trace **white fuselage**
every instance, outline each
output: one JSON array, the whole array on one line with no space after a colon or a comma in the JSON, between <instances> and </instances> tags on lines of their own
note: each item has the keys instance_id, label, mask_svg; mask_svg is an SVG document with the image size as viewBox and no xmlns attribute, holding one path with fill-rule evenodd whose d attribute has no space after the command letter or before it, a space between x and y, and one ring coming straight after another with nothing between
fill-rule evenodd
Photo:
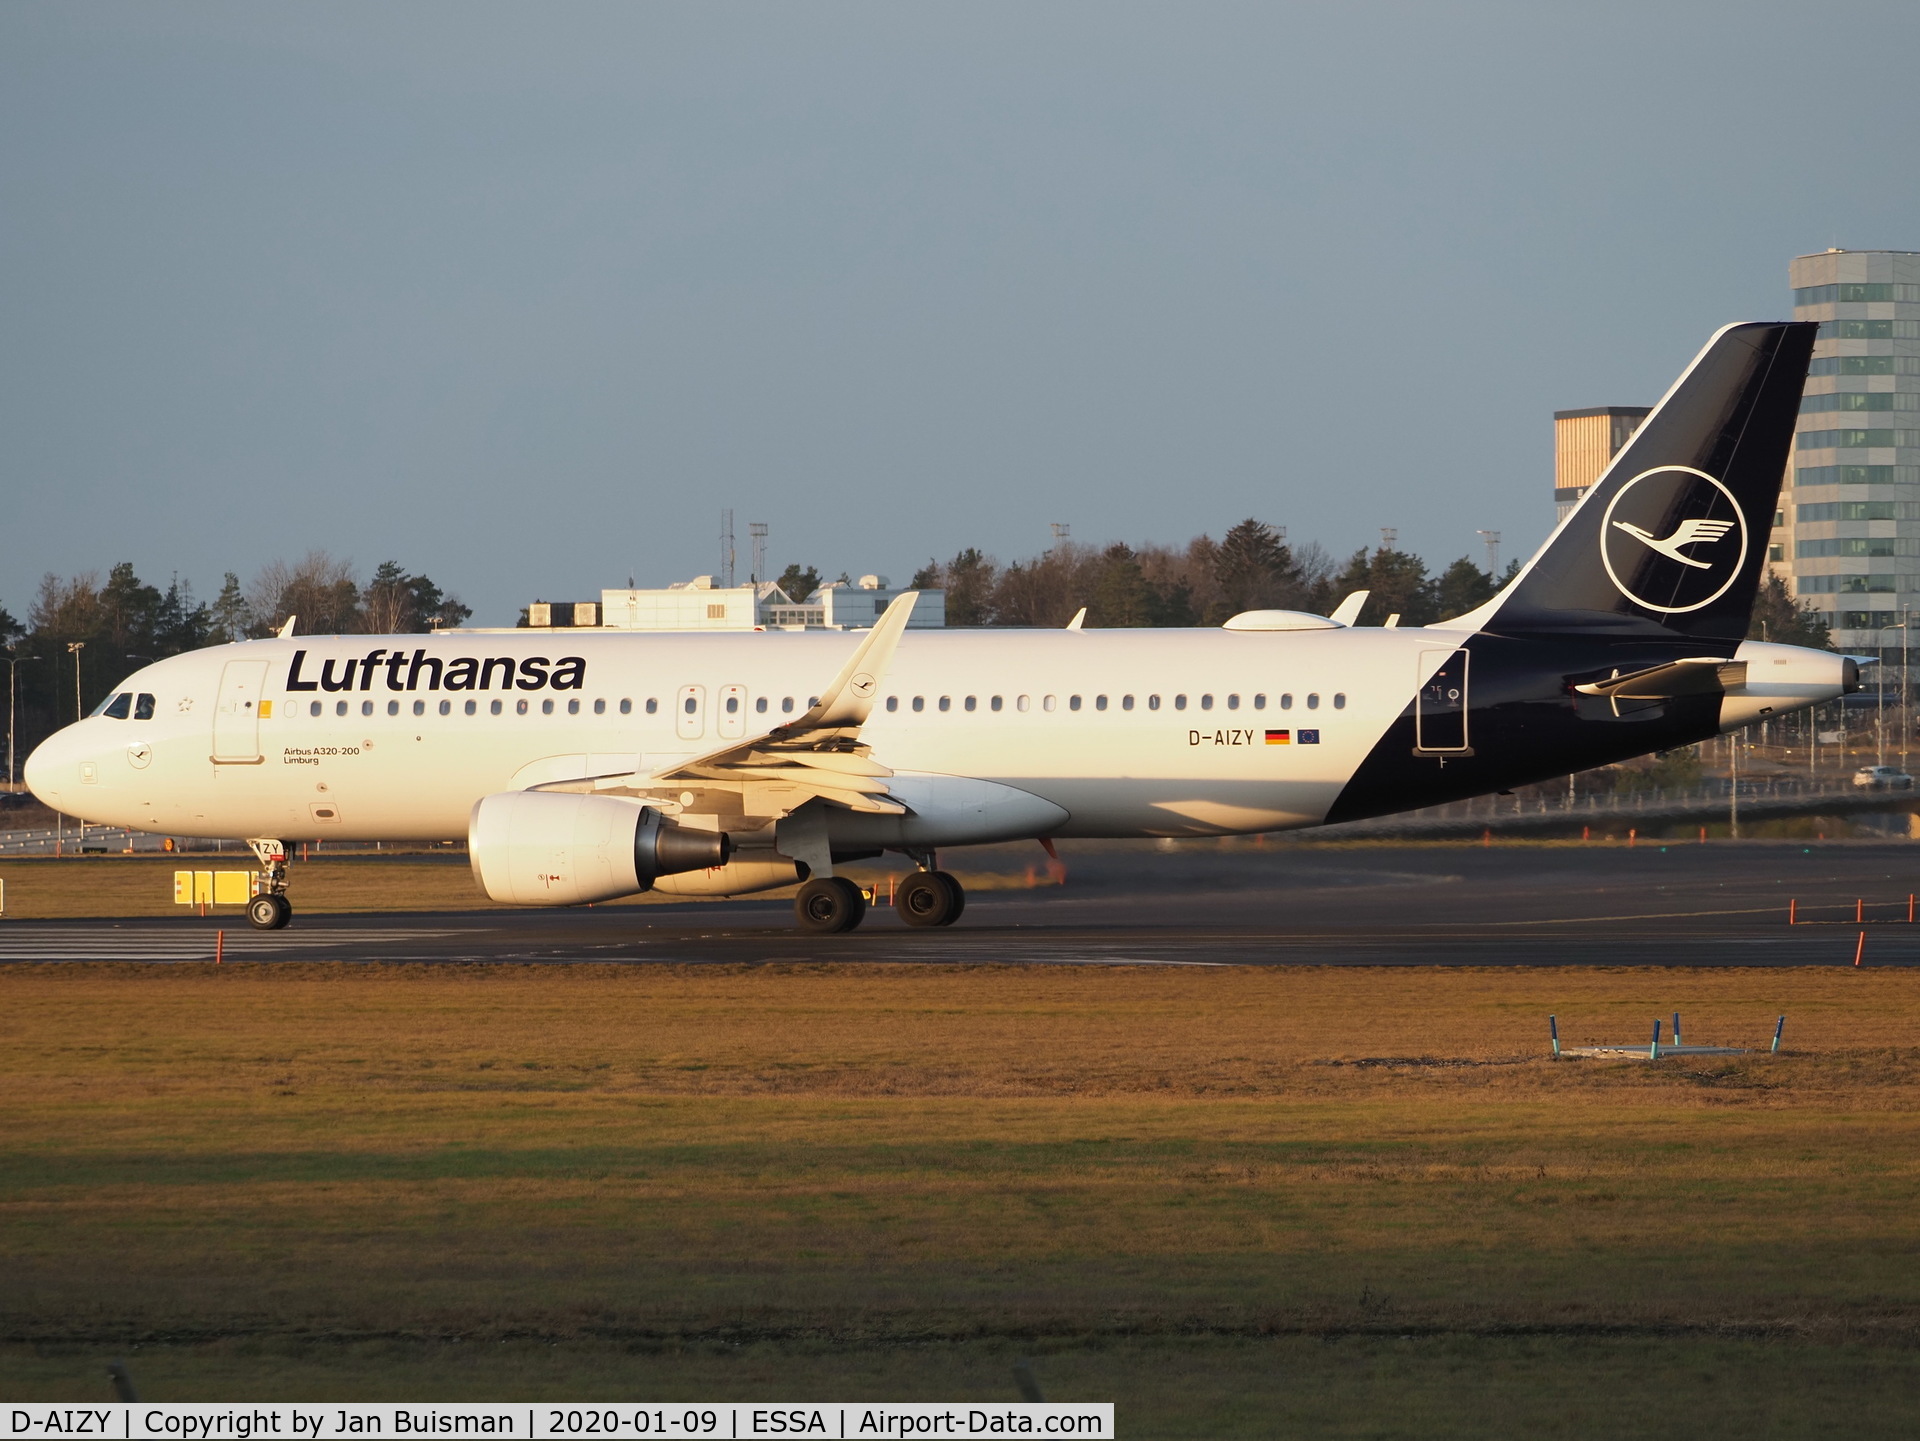
<instances>
[{"instance_id":1,"label":"white fuselage","mask_svg":"<svg viewBox=\"0 0 1920 1441\"><path fill-rule=\"evenodd\" d=\"M25 775L35 795L64 812L90 820L188 836L440 841L465 837L475 803L489 795L608 775L657 776L798 717L861 641L844 633L641 634L597 631L526 630L381 637L308 637L252 641L189 653L145 667L122 683L125 718L100 714L63 729L33 752ZM907 631L859 732L908 817L834 815L834 844L932 847L1036 836L1125 837L1245 833L1317 825L1414 696L1471 635L1470 630L1331 627L1301 630ZM1725 729L1840 695L1841 656L1749 641L1738 649L1750 679L1721 702Z\"/></svg>"},{"instance_id":2,"label":"white fuselage","mask_svg":"<svg viewBox=\"0 0 1920 1441\"><path fill-rule=\"evenodd\" d=\"M649 634L525 630L521 632L259 640L193 652L142 668L119 689L153 697L151 720L94 716L61 731L33 753L26 778L46 803L89 820L186 835L433 840L463 837L474 802L496 792L613 771L656 772L802 713L859 639L840 633ZM1273 633L1199 630L907 632L861 736L910 796L916 777L966 777L1041 797L1056 824L1015 828L1071 836L1163 836L1259 831L1315 824L1424 678L1462 639L1452 632L1346 628ZM449 689L490 660L513 662L485 673L486 688ZM578 686L556 690L551 681L567 657L583 663L562 677Z\"/></svg>"}]
</instances>

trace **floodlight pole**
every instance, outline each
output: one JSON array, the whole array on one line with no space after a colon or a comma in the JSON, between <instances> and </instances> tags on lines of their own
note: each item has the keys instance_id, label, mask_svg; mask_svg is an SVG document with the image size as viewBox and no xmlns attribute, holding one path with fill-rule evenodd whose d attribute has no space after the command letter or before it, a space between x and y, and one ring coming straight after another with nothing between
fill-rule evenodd
<instances>
[{"instance_id":1,"label":"floodlight pole","mask_svg":"<svg viewBox=\"0 0 1920 1441\"><path fill-rule=\"evenodd\" d=\"M17 700L17 666L24 660L16 655L9 655L9 716L7 738L7 757L8 783L10 787L17 783L15 768L15 747ZM24 657L25 663L31 663L39 657Z\"/></svg>"},{"instance_id":2,"label":"floodlight pole","mask_svg":"<svg viewBox=\"0 0 1920 1441\"><path fill-rule=\"evenodd\" d=\"M85 641L68 642L67 649L74 656L75 670L76 720L84 718L81 682L81 652L86 645Z\"/></svg>"}]
</instances>

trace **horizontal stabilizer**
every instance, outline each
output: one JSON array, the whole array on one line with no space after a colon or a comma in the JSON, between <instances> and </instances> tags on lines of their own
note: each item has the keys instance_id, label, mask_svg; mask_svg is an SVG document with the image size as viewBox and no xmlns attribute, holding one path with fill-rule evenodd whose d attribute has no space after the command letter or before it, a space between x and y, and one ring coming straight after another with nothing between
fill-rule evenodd
<instances>
[{"instance_id":1,"label":"horizontal stabilizer","mask_svg":"<svg viewBox=\"0 0 1920 1441\"><path fill-rule=\"evenodd\" d=\"M1721 694L1745 684L1748 664L1715 657L1683 659L1602 680L1575 685L1573 689L1580 694L1618 699L1663 699L1687 696Z\"/></svg>"}]
</instances>

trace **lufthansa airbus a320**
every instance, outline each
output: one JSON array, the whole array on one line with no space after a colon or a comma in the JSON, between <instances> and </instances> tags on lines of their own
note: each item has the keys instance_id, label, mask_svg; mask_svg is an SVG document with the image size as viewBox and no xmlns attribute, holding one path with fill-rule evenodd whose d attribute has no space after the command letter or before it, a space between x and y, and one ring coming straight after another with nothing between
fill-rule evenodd
<instances>
[{"instance_id":1,"label":"lufthansa airbus a320","mask_svg":"<svg viewBox=\"0 0 1920 1441\"><path fill-rule=\"evenodd\" d=\"M538 632L259 639L173 657L141 669L93 715L51 736L27 761L27 784L48 806L92 820L162 832L248 837L262 866L249 918L268 929L289 922L286 843L303 839L466 840L478 882L493 899L528 905L575 905L645 891L729 896L796 884L797 924L816 931L851 930L865 915L865 898L835 867L892 850L918 866L896 894L902 920L934 928L959 918L965 895L937 861L941 849L1026 838L1205 836L1310 827L1429 806L1697 742L1858 689L1856 662L1831 653L1745 640L1816 329L1811 323L1746 323L1719 330L1551 539L1499 595L1474 612L1424 628L1370 628L1308 613L1253 611L1212 630L905 630L910 594L864 634Z\"/></svg>"}]
</instances>

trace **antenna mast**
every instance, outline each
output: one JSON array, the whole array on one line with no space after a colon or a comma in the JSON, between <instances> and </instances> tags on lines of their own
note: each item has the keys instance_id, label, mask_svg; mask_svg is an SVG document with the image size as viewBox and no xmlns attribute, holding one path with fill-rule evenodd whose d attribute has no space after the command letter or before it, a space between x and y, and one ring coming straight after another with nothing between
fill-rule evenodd
<instances>
[{"instance_id":1,"label":"antenna mast","mask_svg":"<svg viewBox=\"0 0 1920 1441\"><path fill-rule=\"evenodd\" d=\"M733 509L727 508L721 511L720 544L720 575L722 588L731 588L734 583L735 553L733 518Z\"/></svg>"},{"instance_id":2,"label":"antenna mast","mask_svg":"<svg viewBox=\"0 0 1920 1441\"><path fill-rule=\"evenodd\" d=\"M1487 571L1490 577L1497 579L1499 575L1498 562L1498 550L1501 539L1501 531L1481 529L1476 532L1482 539L1486 549L1487 559Z\"/></svg>"},{"instance_id":3,"label":"antenna mast","mask_svg":"<svg viewBox=\"0 0 1920 1441\"><path fill-rule=\"evenodd\" d=\"M766 579L766 540L769 528L766 522L750 522L748 527L751 540L752 560L751 582L757 585Z\"/></svg>"}]
</instances>

